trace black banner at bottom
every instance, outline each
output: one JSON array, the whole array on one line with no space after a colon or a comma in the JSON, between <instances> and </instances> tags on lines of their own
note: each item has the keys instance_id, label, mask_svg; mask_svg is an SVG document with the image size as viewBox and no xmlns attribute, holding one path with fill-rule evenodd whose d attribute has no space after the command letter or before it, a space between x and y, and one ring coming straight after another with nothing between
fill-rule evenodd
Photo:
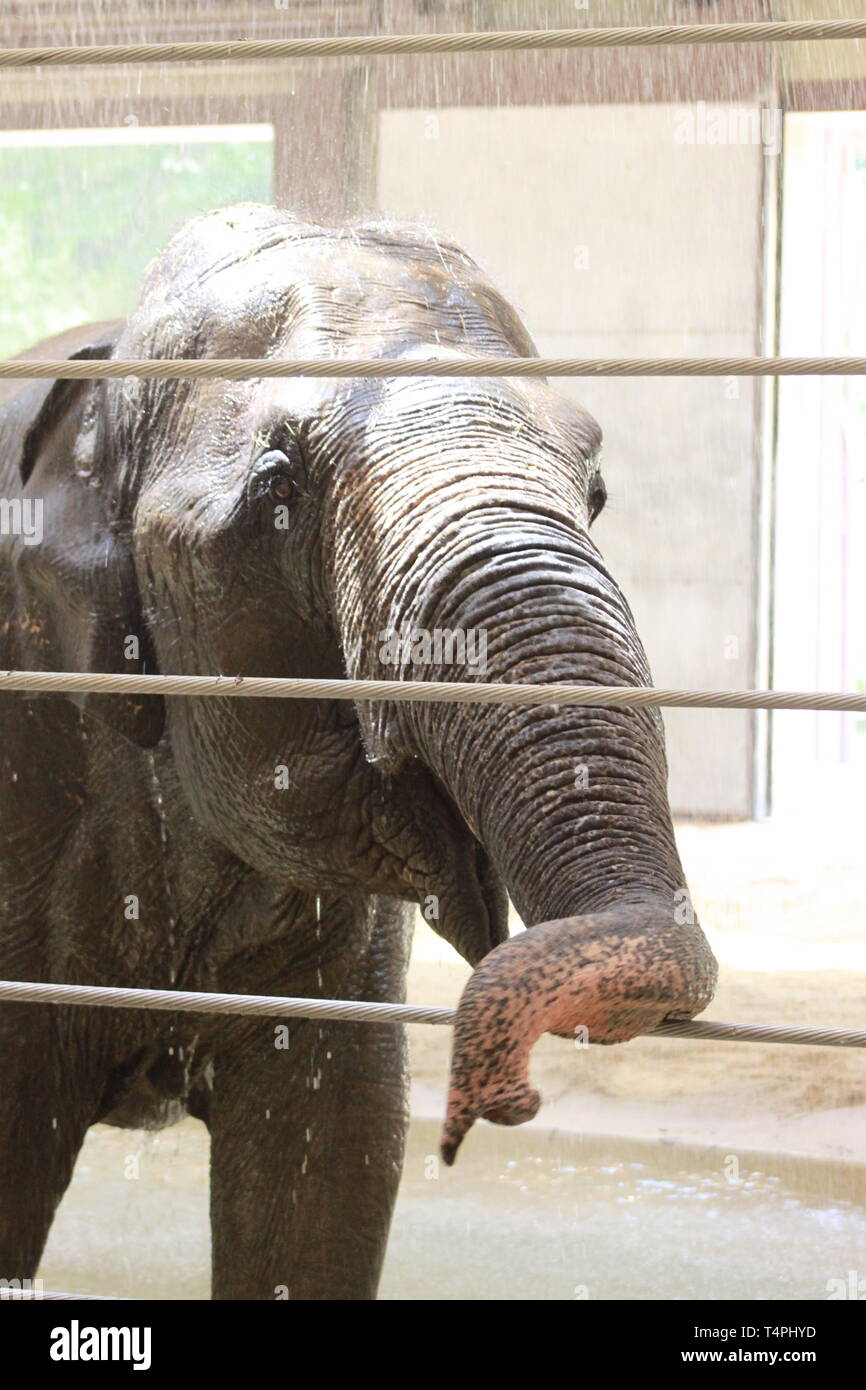
<instances>
[{"instance_id":1,"label":"black banner at bottom","mask_svg":"<svg viewBox=\"0 0 866 1390\"><path fill-rule=\"evenodd\" d=\"M823 1303L760 1302L608 1302L544 1303L527 1301L516 1316L511 1307L446 1301L442 1328L430 1320L429 1306L415 1331L407 1314L412 1304L236 1303L113 1301L2 1300L16 1305L1 1309L4 1351L20 1373L34 1371L62 1381L70 1374L92 1376L103 1370L156 1375L215 1371L224 1376L241 1373L250 1378L316 1372L317 1362L330 1378L339 1367L341 1353L350 1374L412 1377L417 1354L426 1379L442 1355L441 1373L450 1374L456 1353L463 1377L475 1356L487 1374L499 1365L514 1375L513 1352L519 1348L539 1372L555 1357L558 1379L569 1362L575 1380L598 1372L600 1359L606 1377L629 1373L668 1375L672 1370L810 1368L825 1377L860 1359L864 1319L855 1299Z\"/></svg>"}]
</instances>

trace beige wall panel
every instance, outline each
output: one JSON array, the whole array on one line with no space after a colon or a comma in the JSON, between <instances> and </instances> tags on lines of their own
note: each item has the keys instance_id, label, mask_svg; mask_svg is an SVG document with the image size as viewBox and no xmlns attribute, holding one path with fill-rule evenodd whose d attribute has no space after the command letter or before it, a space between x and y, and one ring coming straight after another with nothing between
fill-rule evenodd
<instances>
[{"instance_id":1,"label":"beige wall panel","mask_svg":"<svg viewBox=\"0 0 866 1390\"><path fill-rule=\"evenodd\" d=\"M385 214L426 221L460 240L514 301L545 356L745 355L757 351L762 163L766 156L760 143L700 144L701 127L689 128L684 107L654 104L639 106L579 106L386 111L380 115L378 201ZM557 385L592 410L603 426L610 505L597 526L598 538L636 613L657 683L690 687L753 685L755 666L756 404L751 380L563 380ZM753 723L746 713L680 711L667 715L672 800L678 813L742 817L752 810Z\"/></svg>"}]
</instances>

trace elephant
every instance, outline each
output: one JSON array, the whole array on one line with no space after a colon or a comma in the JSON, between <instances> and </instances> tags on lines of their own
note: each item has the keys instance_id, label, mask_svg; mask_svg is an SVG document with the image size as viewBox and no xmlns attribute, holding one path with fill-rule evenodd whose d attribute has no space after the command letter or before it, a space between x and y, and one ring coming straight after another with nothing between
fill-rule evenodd
<instances>
[{"instance_id":1,"label":"elephant","mask_svg":"<svg viewBox=\"0 0 866 1390\"><path fill-rule=\"evenodd\" d=\"M716 965L688 898L671 824L662 720L654 708L492 706L478 703L5 692L1 697L0 978L18 980L381 1001L403 1000L413 914L420 904L435 930L475 968L458 1009L443 1154L449 1164L475 1119L519 1124L539 1108L526 1071L531 1044L545 1031L613 1044L701 1011L713 995ZM0 411L0 490L7 519L40 516L40 535L7 523L0 538L0 666L8 670L647 685L652 679L630 609L589 534L605 499L598 424L541 378L428 376L375 378L105 379L8 384ZM4 1081L0 1097L0 1276L31 1278L89 1125L159 1128L191 1113L210 1129L214 1299L373 1299L376 1295L408 1123L405 1042L399 1025L0 1003ZM378 219L320 226L279 207L243 204L203 214L182 226L149 268L129 319L81 327L30 351L79 359L537 356L518 314L462 248L423 227ZM508 897L529 929L508 937Z\"/></svg>"}]
</instances>

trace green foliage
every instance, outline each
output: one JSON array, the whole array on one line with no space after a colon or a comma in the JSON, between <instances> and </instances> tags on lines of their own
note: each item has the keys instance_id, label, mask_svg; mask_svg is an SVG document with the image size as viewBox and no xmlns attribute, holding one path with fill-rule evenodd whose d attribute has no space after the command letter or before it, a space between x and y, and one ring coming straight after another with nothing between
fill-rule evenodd
<instances>
[{"instance_id":1,"label":"green foliage","mask_svg":"<svg viewBox=\"0 0 866 1390\"><path fill-rule=\"evenodd\" d=\"M181 222L191 215L237 201L271 201L272 145L264 142L182 143L0 147L0 357L8 357L46 336L87 321L124 316L132 309L145 267Z\"/></svg>"}]
</instances>

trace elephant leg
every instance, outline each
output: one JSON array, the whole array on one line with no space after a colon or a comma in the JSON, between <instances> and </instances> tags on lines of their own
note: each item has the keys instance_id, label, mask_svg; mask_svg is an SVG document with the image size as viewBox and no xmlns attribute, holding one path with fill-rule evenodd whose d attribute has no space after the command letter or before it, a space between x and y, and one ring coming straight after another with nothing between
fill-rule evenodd
<instances>
[{"instance_id":1,"label":"elephant leg","mask_svg":"<svg viewBox=\"0 0 866 1390\"><path fill-rule=\"evenodd\" d=\"M96 1114L103 1081L92 1076L71 1076L68 1060L84 1050L75 1047L74 1037L59 1028L59 1015L71 1012L33 1004L0 1005L0 1052L4 1077L0 1092L0 1278L12 1281L34 1278L57 1206L68 1184L85 1134Z\"/></svg>"},{"instance_id":2,"label":"elephant leg","mask_svg":"<svg viewBox=\"0 0 866 1390\"><path fill-rule=\"evenodd\" d=\"M217 1299L369 1299L375 1297L399 1180L407 1122L405 1037L401 1026L294 1020L261 1019L245 1023L243 1037L216 1055L210 1111L211 1145L211 1209L213 1244L213 1297ZM371 924L363 950L305 975L302 989L294 976L293 992L320 996L383 1000L403 998L408 949L405 905L373 898L358 907Z\"/></svg>"}]
</instances>

